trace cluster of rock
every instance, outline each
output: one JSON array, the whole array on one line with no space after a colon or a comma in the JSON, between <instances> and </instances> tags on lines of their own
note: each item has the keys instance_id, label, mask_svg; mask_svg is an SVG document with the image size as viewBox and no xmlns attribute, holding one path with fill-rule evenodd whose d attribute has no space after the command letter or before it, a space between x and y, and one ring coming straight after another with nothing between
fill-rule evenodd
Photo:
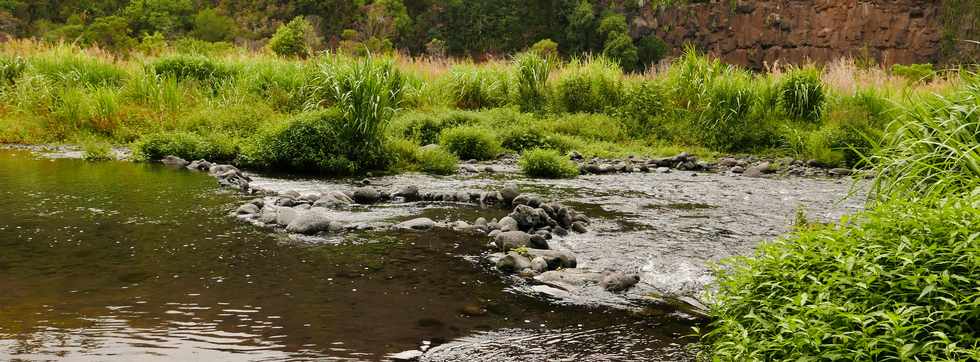
<instances>
[{"instance_id":1,"label":"cluster of rock","mask_svg":"<svg viewBox=\"0 0 980 362\"><path fill-rule=\"evenodd\" d=\"M594 158L586 161L578 152L572 152L569 156L571 160L576 161L579 165L580 174L604 174L615 173L652 172L667 173L672 170L691 171L699 171L711 169L711 165L702 161L698 161L696 157L685 152L669 158L651 159L642 159L631 156L624 160L617 160Z\"/></svg>"},{"instance_id":2,"label":"cluster of rock","mask_svg":"<svg viewBox=\"0 0 980 362\"><path fill-rule=\"evenodd\" d=\"M740 158L728 157L719 159L713 166L715 170L748 177L762 177L769 174L775 174L810 177L825 176L841 177L853 175L857 171L846 168L829 168L815 160L799 160L788 157L777 159L761 159L755 156L748 156Z\"/></svg>"},{"instance_id":3,"label":"cluster of rock","mask_svg":"<svg viewBox=\"0 0 980 362\"><path fill-rule=\"evenodd\" d=\"M220 185L237 189L243 192L250 192L250 186L251 178L246 175L234 166L225 164L212 163L208 161L204 160L187 161L179 157L173 156L166 156L159 161L167 166L190 169L189 170L206 172L215 177Z\"/></svg>"}]
</instances>

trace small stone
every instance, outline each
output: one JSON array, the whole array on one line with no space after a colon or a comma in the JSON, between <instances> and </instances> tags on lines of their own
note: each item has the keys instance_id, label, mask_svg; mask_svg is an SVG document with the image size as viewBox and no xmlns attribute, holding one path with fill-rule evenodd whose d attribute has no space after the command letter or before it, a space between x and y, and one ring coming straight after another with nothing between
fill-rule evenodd
<instances>
[{"instance_id":1,"label":"small stone","mask_svg":"<svg viewBox=\"0 0 980 362\"><path fill-rule=\"evenodd\" d=\"M530 261L527 257L512 251L507 253L504 257L497 261L496 266L498 269L504 272L515 273L531 267Z\"/></svg>"},{"instance_id":2,"label":"small stone","mask_svg":"<svg viewBox=\"0 0 980 362\"><path fill-rule=\"evenodd\" d=\"M250 203L242 205L236 209L235 214L238 215L251 215L255 214L259 212L259 207L254 204Z\"/></svg>"},{"instance_id":3,"label":"small stone","mask_svg":"<svg viewBox=\"0 0 980 362\"><path fill-rule=\"evenodd\" d=\"M381 193L377 190L373 188L367 187L362 187L354 191L353 200L360 204L373 204L378 202L381 197Z\"/></svg>"},{"instance_id":4,"label":"small stone","mask_svg":"<svg viewBox=\"0 0 980 362\"><path fill-rule=\"evenodd\" d=\"M530 268L539 274L548 270L548 264L546 260L542 257L538 256L539 257L534 257L531 261Z\"/></svg>"},{"instance_id":5,"label":"small stone","mask_svg":"<svg viewBox=\"0 0 980 362\"><path fill-rule=\"evenodd\" d=\"M337 224L332 224L324 213L313 211L305 212L298 216L286 226L286 231L292 233L306 234L308 235L323 232L342 227Z\"/></svg>"},{"instance_id":6,"label":"small stone","mask_svg":"<svg viewBox=\"0 0 980 362\"><path fill-rule=\"evenodd\" d=\"M584 223L580 221L575 221L577 222L572 223L571 228L572 231L579 233L587 233L588 231Z\"/></svg>"},{"instance_id":7,"label":"small stone","mask_svg":"<svg viewBox=\"0 0 980 362\"><path fill-rule=\"evenodd\" d=\"M634 286L640 279L639 275L635 274L627 274L620 271L607 271L603 273L603 275L599 285L608 291L615 292L624 291Z\"/></svg>"},{"instance_id":8,"label":"small stone","mask_svg":"<svg viewBox=\"0 0 980 362\"><path fill-rule=\"evenodd\" d=\"M435 226L435 222L428 218L415 218L417 219L408 220L394 226L398 229L421 231L425 231L433 229Z\"/></svg>"},{"instance_id":9,"label":"small stone","mask_svg":"<svg viewBox=\"0 0 980 362\"><path fill-rule=\"evenodd\" d=\"M503 201L507 204L511 204L513 201L520 193L519 189L517 185L512 183L508 183L500 192Z\"/></svg>"},{"instance_id":10,"label":"small stone","mask_svg":"<svg viewBox=\"0 0 980 362\"><path fill-rule=\"evenodd\" d=\"M519 230L519 225L517 221L513 218L509 216L505 216L507 217L502 218L498 223L500 230L504 232L515 231Z\"/></svg>"}]
</instances>

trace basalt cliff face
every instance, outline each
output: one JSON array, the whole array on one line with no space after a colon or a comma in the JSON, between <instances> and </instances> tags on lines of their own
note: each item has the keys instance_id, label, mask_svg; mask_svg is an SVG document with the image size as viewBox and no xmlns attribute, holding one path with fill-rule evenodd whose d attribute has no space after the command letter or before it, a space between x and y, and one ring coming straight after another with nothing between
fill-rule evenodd
<instances>
[{"instance_id":1,"label":"basalt cliff face","mask_svg":"<svg viewBox=\"0 0 980 362\"><path fill-rule=\"evenodd\" d=\"M727 1L695 3L641 12L632 19L632 28L636 35L657 34L679 53L684 43L692 43L699 49L720 57L727 62L758 69L776 63L826 62L842 57L871 58L886 65L898 63L941 63L947 61L949 51L942 50L952 42L957 42L961 51L977 53L977 46L971 43L952 40L944 21L948 15L942 1L912 0L833 0ZM968 19L961 32L976 33L976 19Z\"/></svg>"}]
</instances>

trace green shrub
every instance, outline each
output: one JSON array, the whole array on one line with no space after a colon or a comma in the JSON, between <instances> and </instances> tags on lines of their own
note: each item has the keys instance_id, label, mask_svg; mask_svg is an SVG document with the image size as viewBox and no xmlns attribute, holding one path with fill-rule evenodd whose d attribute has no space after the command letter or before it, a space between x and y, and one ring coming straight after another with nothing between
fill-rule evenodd
<instances>
[{"instance_id":1,"label":"green shrub","mask_svg":"<svg viewBox=\"0 0 980 362\"><path fill-rule=\"evenodd\" d=\"M532 52L526 52L515 56L514 61L516 68L516 80L517 86L516 95L517 99L516 102L522 111L527 112L534 112L541 111L547 100L547 81L552 69L552 60L549 59Z\"/></svg>"},{"instance_id":2,"label":"green shrub","mask_svg":"<svg viewBox=\"0 0 980 362\"><path fill-rule=\"evenodd\" d=\"M741 257L727 260L716 270L718 290L708 297L712 320L701 339L711 360L757 361L826 359L855 361L916 360L972 360L977 358L980 339L976 327L980 321L980 296L977 291L976 275L980 270L980 222L980 199L976 195L970 199L952 198L935 207L898 200L844 221L839 225L797 232L786 238L762 244L752 258Z\"/></svg>"},{"instance_id":3,"label":"green shrub","mask_svg":"<svg viewBox=\"0 0 980 362\"><path fill-rule=\"evenodd\" d=\"M439 143L449 151L455 154L462 159L468 159L487 160L495 158L501 152L501 144L499 138L492 132L486 129L478 127L463 126L444 130L441 134Z\"/></svg>"},{"instance_id":4,"label":"green shrub","mask_svg":"<svg viewBox=\"0 0 980 362\"><path fill-rule=\"evenodd\" d=\"M111 146L108 143L95 141L91 141L83 144L83 159L89 161L105 161L114 159Z\"/></svg>"},{"instance_id":5,"label":"green shrub","mask_svg":"<svg viewBox=\"0 0 980 362\"><path fill-rule=\"evenodd\" d=\"M134 153L138 159L147 160L157 160L169 155L180 157L188 160L205 159L212 161L226 161L234 159L238 152L236 145L215 135L204 137L193 133L181 132L166 132L162 133L154 133L145 135L138 140L134 147Z\"/></svg>"},{"instance_id":6,"label":"green shrub","mask_svg":"<svg viewBox=\"0 0 980 362\"><path fill-rule=\"evenodd\" d=\"M391 160L387 152L380 154L358 154L353 150L357 148L358 139L344 138L337 129L345 127L346 118L337 108L323 111L313 112L299 115L284 123L265 126L253 137L247 143L243 148L240 160L243 164L265 168L347 175L373 170L384 170Z\"/></svg>"},{"instance_id":7,"label":"green shrub","mask_svg":"<svg viewBox=\"0 0 980 362\"><path fill-rule=\"evenodd\" d=\"M910 64L906 65L900 64L894 64L891 69L892 74L903 77L913 82L927 82L931 80L936 76L936 72L934 69L932 64L927 63L925 64Z\"/></svg>"},{"instance_id":8,"label":"green shrub","mask_svg":"<svg viewBox=\"0 0 980 362\"><path fill-rule=\"evenodd\" d=\"M786 114L797 119L815 122L819 120L824 106L825 97L819 71L814 68L798 68L790 71L779 84L778 104L781 110Z\"/></svg>"},{"instance_id":9,"label":"green shrub","mask_svg":"<svg viewBox=\"0 0 980 362\"><path fill-rule=\"evenodd\" d=\"M179 81L192 80L203 82L218 82L229 78L233 76L234 72L231 68L212 59L204 56L184 55L176 55L156 60L151 66L155 75L162 77L171 77Z\"/></svg>"},{"instance_id":10,"label":"green shrub","mask_svg":"<svg viewBox=\"0 0 980 362\"><path fill-rule=\"evenodd\" d=\"M486 118L481 113L465 111L449 110L450 111L426 112L409 112L398 116L393 122L394 134L398 137L403 137L415 141L419 145L435 144L439 142L440 135L443 130L460 126L482 124L486 122Z\"/></svg>"},{"instance_id":11,"label":"green shrub","mask_svg":"<svg viewBox=\"0 0 980 362\"><path fill-rule=\"evenodd\" d=\"M505 104L508 100L507 75L485 67L467 66L455 66L450 73L450 86L455 106L461 109L475 109L499 107Z\"/></svg>"},{"instance_id":12,"label":"green shrub","mask_svg":"<svg viewBox=\"0 0 980 362\"><path fill-rule=\"evenodd\" d=\"M559 49L558 44L550 39L543 39L531 45L530 51L535 53L542 57L549 58L557 58L559 55Z\"/></svg>"},{"instance_id":13,"label":"green shrub","mask_svg":"<svg viewBox=\"0 0 980 362\"><path fill-rule=\"evenodd\" d=\"M310 54L310 46L307 41L307 37L312 33L313 26L310 23L301 17L296 17L288 23L277 28L276 32L270 40L268 46L276 54L282 56L295 56L304 57Z\"/></svg>"},{"instance_id":14,"label":"green shrub","mask_svg":"<svg viewBox=\"0 0 980 362\"><path fill-rule=\"evenodd\" d=\"M541 127L553 133L574 136L589 140L616 141L624 141L628 138L621 121L608 115L580 113L577 114L560 115L540 121Z\"/></svg>"},{"instance_id":15,"label":"green shrub","mask_svg":"<svg viewBox=\"0 0 980 362\"><path fill-rule=\"evenodd\" d=\"M532 149L541 148L548 148L548 136L540 127L534 126L521 126L508 129L504 131L500 138L503 147L510 150L521 152Z\"/></svg>"},{"instance_id":16,"label":"green shrub","mask_svg":"<svg viewBox=\"0 0 980 362\"><path fill-rule=\"evenodd\" d=\"M555 150L543 149L535 149L524 152L519 160L518 164L522 172L529 177L548 178L573 178L579 174L579 170L575 163Z\"/></svg>"},{"instance_id":17,"label":"green shrub","mask_svg":"<svg viewBox=\"0 0 980 362\"><path fill-rule=\"evenodd\" d=\"M635 70L639 63L639 50L633 43L632 39L628 33L623 32L610 36L606 41L603 47L603 55L613 60L617 63L624 69L631 71Z\"/></svg>"},{"instance_id":18,"label":"green shrub","mask_svg":"<svg viewBox=\"0 0 980 362\"><path fill-rule=\"evenodd\" d=\"M634 84L628 91L624 104L618 112L621 118L627 121L627 127L630 134L639 136L651 134L659 134L663 132L656 120L664 115L666 108L667 98L662 86L658 82L646 80Z\"/></svg>"},{"instance_id":19,"label":"green shrub","mask_svg":"<svg viewBox=\"0 0 980 362\"><path fill-rule=\"evenodd\" d=\"M178 54L182 54L204 56L214 57L223 54L231 52L235 49L234 44L224 41L218 41L214 42L187 37L177 39L173 43L173 48Z\"/></svg>"},{"instance_id":20,"label":"green shrub","mask_svg":"<svg viewBox=\"0 0 980 362\"><path fill-rule=\"evenodd\" d=\"M418 150L416 154L416 158L419 170L426 173L442 175L448 175L456 172L458 162L458 158L454 154L439 147L426 147Z\"/></svg>"},{"instance_id":21,"label":"green shrub","mask_svg":"<svg viewBox=\"0 0 980 362\"><path fill-rule=\"evenodd\" d=\"M213 42L227 41L233 39L238 29L237 25L233 19L220 13L216 10L212 8L206 8L199 11L194 17L194 22L192 34L195 37L204 41Z\"/></svg>"},{"instance_id":22,"label":"green shrub","mask_svg":"<svg viewBox=\"0 0 980 362\"><path fill-rule=\"evenodd\" d=\"M598 113L613 109L619 106L623 97L623 87L620 80L622 73L618 65L604 57L591 57L583 61L576 59L570 62L557 77L554 89L556 108L562 111L573 113L583 112Z\"/></svg>"},{"instance_id":23,"label":"green shrub","mask_svg":"<svg viewBox=\"0 0 980 362\"><path fill-rule=\"evenodd\" d=\"M669 50L669 45L656 35L654 33L640 38L637 42L637 48L640 70L644 70L653 65L655 65L665 58Z\"/></svg>"},{"instance_id":24,"label":"green shrub","mask_svg":"<svg viewBox=\"0 0 980 362\"><path fill-rule=\"evenodd\" d=\"M305 65L292 62L257 62L246 65L242 72L248 84L249 91L267 100L277 111L290 112L302 110L306 101L306 92L305 85L310 74L309 70Z\"/></svg>"}]
</instances>

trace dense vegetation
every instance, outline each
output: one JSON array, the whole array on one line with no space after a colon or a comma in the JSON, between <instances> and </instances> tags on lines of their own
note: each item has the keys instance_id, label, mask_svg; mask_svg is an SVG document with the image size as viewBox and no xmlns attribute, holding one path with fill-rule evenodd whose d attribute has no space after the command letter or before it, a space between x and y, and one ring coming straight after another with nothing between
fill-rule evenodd
<instances>
[{"instance_id":1,"label":"dense vegetation","mask_svg":"<svg viewBox=\"0 0 980 362\"><path fill-rule=\"evenodd\" d=\"M710 296L713 321L702 337L706 357L716 360L755 361L816 359L825 360L978 360L980 351L980 171L980 80L971 77L962 89L951 94L920 97L897 110L898 116L889 126L885 138L867 157L877 176L871 191L870 211L851 216L834 225L804 225L791 236L761 245L755 256L726 260L718 271L718 290Z\"/></svg>"},{"instance_id":2,"label":"dense vegetation","mask_svg":"<svg viewBox=\"0 0 980 362\"><path fill-rule=\"evenodd\" d=\"M147 158L170 152L182 157L224 159L262 167L296 168L310 172L353 173L407 169L444 170L448 158L433 152L416 152L420 146L437 143L460 159L491 159L502 153L544 148L599 157L657 156L689 151L709 158L718 153L748 152L813 160L824 165L857 167L893 117L895 105L906 105L919 94L952 92L962 82L958 73L932 71L928 80L915 75L893 75L877 68L861 69L844 60L824 67L789 68L759 75L689 51L659 72L628 74L615 62L599 55L563 61L540 51L524 52L505 62L474 63L389 56L362 57L324 52L308 58L288 58L231 48L205 56L176 46L122 59L97 49L14 40L3 45L0 66L0 142L136 143ZM439 160L441 167L419 167L421 160ZM315 154L302 151L322 141Z\"/></svg>"}]
</instances>

